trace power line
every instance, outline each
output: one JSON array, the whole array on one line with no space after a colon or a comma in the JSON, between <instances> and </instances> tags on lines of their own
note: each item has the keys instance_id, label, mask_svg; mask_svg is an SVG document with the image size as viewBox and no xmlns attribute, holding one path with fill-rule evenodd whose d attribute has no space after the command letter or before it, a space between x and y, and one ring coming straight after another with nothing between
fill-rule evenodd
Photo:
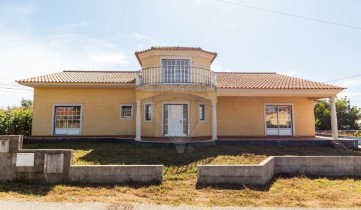
<instances>
[{"instance_id":1,"label":"power line","mask_svg":"<svg viewBox=\"0 0 361 210\"><path fill-rule=\"evenodd\" d=\"M361 77L361 75L353 75L351 76L345 77L337 79L326 81L327 82L334 82L346 80L352 79L356 77Z\"/></svg>"},{"instance_id":2,"label":"power line","mask_svg":"<svg viewBox=\"0 0 361 210\"><path fill-rule=\"evenodd\" d=\"M245 7L251 9L259 10L265 12L277 14L297 18L303 19L311 21L315 21L323 23L335 25L345 27L357 29L361 29L361 27L359 26L349 25L335 22L319 19L303 16L291 14L292 13L287 13L275 10L260 8L248 5L236 2L229 1L225 0L214 0L220 2L227 4L230 4L238 6Z\"/></svg>"},{"instance_id":3,"label":"power line","mask_svg":"<svg viewBox=\"0 0 361 210\"><path fill-rule=\"evenodd\" d=\"M0 89L17 90L26 91L34 91L30 89L20 88L5 87L4 87L0 86Z\"/></svg>"}]
</instances>

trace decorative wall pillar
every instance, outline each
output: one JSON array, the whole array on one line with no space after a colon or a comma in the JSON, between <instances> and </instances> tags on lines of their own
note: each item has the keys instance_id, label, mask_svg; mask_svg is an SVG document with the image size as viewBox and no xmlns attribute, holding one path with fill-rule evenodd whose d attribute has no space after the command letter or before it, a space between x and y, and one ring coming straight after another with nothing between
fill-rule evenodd
<instances>
[{"instance_id":1,"label":"decorative wall pillar","mask_svg":"<svg viewBox=\"0 0 361 210\"><path fill-rule=\"evenodd\" d=\"M139 100L137 101L136 102L136 135L135 140L140 141L141 139L141 101Z\"/></svg>"},{"instance_id":2,"label":"decorative wall pillar","mask_svg":"<svg viewBox=\"0 0 361 210\"><path fill-rule=\"evenodd\" d=\"M217 101L212 101L212 140L217 140L217 110L216 112Z\"/></svg>"},{"instance_id":3,"label":"decorative wall pillar","mask_svg":"<svg viewBox=\"0 0 361 210\"><path fill-rule=\"evenodd\" d=\"M332 138L336 140L338 139L338 126L337 121L336 104L336 97L331 97L330 100L331 117L331 124L332 134Z\"/></svg>"}]
</instances>

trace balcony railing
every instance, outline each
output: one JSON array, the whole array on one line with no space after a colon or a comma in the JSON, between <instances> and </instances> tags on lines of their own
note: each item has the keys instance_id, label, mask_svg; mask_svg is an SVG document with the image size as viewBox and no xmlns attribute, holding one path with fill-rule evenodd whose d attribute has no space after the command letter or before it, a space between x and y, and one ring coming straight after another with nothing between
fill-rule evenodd
<instances>
[{"instance_id":1,"label":"balcony railing","mask_svg":"<svg viewBox=\"0 0 361 210\"><path fill-rule=\"evenodd\" d=\"M136 86L141 87L141 86L160 85L171 85L175 84L180 85L199 85L212 87L216 87L216 74L212 71L208 69L199 68L193 67L178 67L155 67L143 69L138 71L136 78Z\"/></svg>"}]
</instances>

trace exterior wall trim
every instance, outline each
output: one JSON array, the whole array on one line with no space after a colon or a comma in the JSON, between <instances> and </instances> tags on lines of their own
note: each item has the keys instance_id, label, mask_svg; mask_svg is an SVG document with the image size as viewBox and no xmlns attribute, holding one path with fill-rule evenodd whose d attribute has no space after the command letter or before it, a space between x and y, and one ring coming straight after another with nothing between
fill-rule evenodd
<instances>
[{"instance_id":1,"label":"exterior wall trim","mask_svg":"<svg viewBox=\"0 0 361 210\"><path fill-rule=\"evenodd\" d=\"M56 132L54 132L55 126L54 127L55 120L54 122L55 114L55 107L58 106L79 106L81 107L81 111L79 112L81 112L80 125L80 132L79 136L82 135L83 127L83 110L84 104L63 104L59 103L61 104L53 104L52 109L52 121L51 119L52 124L51 129L51 134L49 135L54 136L63 136L61 135L57 135L53 134Z\"/></svg>"},{"instance_id":2,"label":"exterior wall trim","mask_svg":"<svg viewBox=\"0 0 361 210\"><path fill-rule=\"evenodd\" d=\"M190 110L190 102L188 101L171 101L167 102L162 102L162 125L161 136L165 137L167 136L164 136L164 105L166 104L175 105L179 104L180 105L184 105L184 104L188 106L187 113L188 111L187 115L188 119L187 118L188 122L188 132L186 137L188 137L190 132L190 118L189 114Z\"/></svg>"},{"instance_id":3,"label":"exterior wall trim","mask_svg":"<svg viewBox=\"0 0 361 210\"><path fill-rule=\"evenodd\" d=\"M145 123L149 123L153 122L154 112L154 107L153 102L144 102L143 104L144 109L143 112L144 110L143 117L144 117L143 122ZM146 120L146 105L151 105L152 109L152 111L151 120Z\"/></svg>"},{"instance_id":4,"label":"exterior wall trim","mask_svg":"<svg viewBox=\"0 0 361 210\"><path fill-rule=\"evenodd\" d=\"M281 90L273 89L236 89L218 88L217 91L217 96L280 96L284 97L299 96L318 98L328 98L331 96L336 96L339 92L343 91L339 89L331 90L293 90L285 89Z\"/></svg>"},{"instance_id":5,"label":"exterior wall trim","mask_svg":"<svg viewBox=\"0 0 361 210\"><path fill-rule=\"evenodd\" d=\"M264 136L267 136L267 132L266 117L266 106L269 105L277 105L275 106L279 105L281 106L284 105L291 106L292 108L292 136L296 136L295 122L294 109L294 103L264 103L263 109L264 115L264 120L263 118L264 124Z\"/></svg>"},{"instance_id":6,"label":"exterior wall trim","mask_svg":"<svg viewBox=\"0 0 361 210\"><path fill-rule=\"evenodd\" d=\"M134 118L134 105L132 104L120 104L119 111L120 109L119 118L120 116L120 120L133 120ZM122 118L122 107L124 106L131 106L132 108L131 113L131 117L129 118Z\"/></svg>"},{"instance_id":7,"label":"exterior wall trim","mask_svg":"<svg viewBox=\"0 0 361 210\"><path fill-rule=\"evenodd\" d=\"M162 63L162 60L165 59L188 59L190 61L190 65L189 80L192 81L192 57L190 56L160 56L160 66L159 64L160 70L160 80L163 81Z\"/></svg>"},{"instance_id":8,"label":"exterior wall trim","mask_svg":"<svg viewBox=\"0 0 361 210\"><path fill-rule=\"evenodd\" d=\"M61 83L57 83L47 82L49 83L41 82L19 82L19 84L26 86L35 88L42 87L64 88L83 88L87 87L92 88L96 87L99 88L135 88L135 82L129 83L77 83L69 82Z\"/></svg>"},{"instance_id":9,"label":"exterior wall trim","mask_svg":"<svg viewBox=\"0 0 361 210\"><path fill-rule=\"evenodd\" d=\"M198 109L197 116L198 119L196 120L200 123L206 123L208 119L207 114L207 110L206 106L207 107L205 102L199 102L198 104L197 111ZM205 119L204 120L200 120L199 111L200 105L204 105L204 111L205 117L204 115Z\"/></svg>"}]
</instances>

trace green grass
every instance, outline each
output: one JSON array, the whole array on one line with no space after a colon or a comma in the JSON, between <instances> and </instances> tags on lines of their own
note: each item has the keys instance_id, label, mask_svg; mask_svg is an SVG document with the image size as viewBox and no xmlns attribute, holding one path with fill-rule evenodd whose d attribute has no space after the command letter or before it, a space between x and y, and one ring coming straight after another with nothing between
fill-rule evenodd
<instances>
[{"instance_id":1,"label":"green grass","mask_svg":"<svg viewBox=\"0 0 361 210\"><path fill-rule=\"evenodd\" d=\"M77 165L150 164L162 164L165 168L164 182L160 185L147 186L123 185L116 186L72 185L40 185L21 183L0 183L0 196L5 199L26 199L44 201L60 201L79 202L86 201L119 203L130 202L177 205L226 206L287 206L310 207L361 207L361 181L356 179L337 179L298 177L280 177L268 188L256 188L244 186L237 186L230 188L218 188L212 187L196 188L196 164L252 164L260 162L269 156L282 155L303 156L307 155L324 156L328 155L337 156L352 155L357 156L361 155L361 151L339 151L331 147L281 146L215 146L204 148L195 148L191 153L177 154L174 148L145 148L123 143L50 143L48 144L32 144L24 145L24 148L51 148L74 149L74 155L73 164Z\"/></svg>"}]
</instances>

